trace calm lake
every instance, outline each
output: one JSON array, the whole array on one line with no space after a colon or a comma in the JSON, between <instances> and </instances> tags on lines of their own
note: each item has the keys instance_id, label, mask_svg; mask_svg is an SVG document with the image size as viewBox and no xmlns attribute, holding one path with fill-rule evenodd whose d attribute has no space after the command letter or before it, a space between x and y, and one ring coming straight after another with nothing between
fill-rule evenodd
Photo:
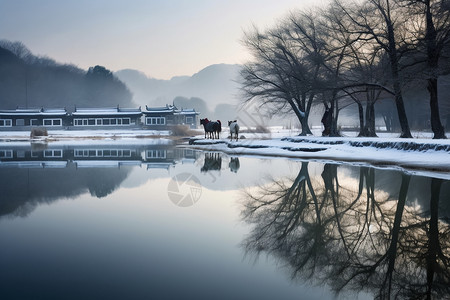
<instances>
[{"instance_id":1,"label":"calm lake","mask_svg":"<svg viewBox=\"0 0 450 300\"><path fill-rule=\"evenodd\" d=\"M400 171L322 162L243 156L230 156L222 153L196 151L164 144L142 144L104 143L93 144L33 146L26 143L0 147L0 299L319 299L428 298L441 299L450 298L450 181L443 179L412 175Z\"/></svg>"}]
</instances>

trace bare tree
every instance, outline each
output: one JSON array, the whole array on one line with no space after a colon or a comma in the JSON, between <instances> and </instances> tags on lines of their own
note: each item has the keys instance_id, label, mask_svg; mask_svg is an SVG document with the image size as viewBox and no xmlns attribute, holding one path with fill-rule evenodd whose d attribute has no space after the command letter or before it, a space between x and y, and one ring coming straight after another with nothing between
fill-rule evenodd
<instances>
[{"instance_id":1,"label":"bare tree","mask_svg":"<svg viewBox=\"0 0 450 300\"><path fill-rule=\"evenodd\" d=\"M389 0L369 0L362 2L346 2L339 0L334 0L333 5L341 9L352 26L347 29L351 32L361 34L360 40L367 42L367 51L384 51L389 58L391 83L400 124L402 130L401 135L402 138L412 138L410 130L402 93L402 86L403 82L400 75L400 61L403 51L409 49L404 47L408 38L405 34L408 31L404 29L401 17L403 12L399 6Z\"/></svg>"},{"instance_id":2,"label":"bare tree","mask_svg":"<svg viewBox=\"0 0 450 300\"><path fill-rule=\"evenodd\" d=\"M427 89L429 94L430 118L431 128L434 134L434 139L439 139L446 138L445 131L440 119L438 95L438 77L443 74L448 73L447 57L443 57L444 48L449 46L450 38L450 5L448 1L434 0L399 0L399 2L405 5L411 19L416 19L415 26L411 26L411 30L414 30L417 37L416 46L413 63L420 66L420 72L418 72L427 83Z\"/></svg>"},{"instance_id":3,"label":"bare tree","mask_svg":"<svg viewBox=\"0 0 450 300\"><path fill-rule=\"evenodd\" d=\"M385 76L381 73L383 70L382 58L383 54L378 51L367 51L368 46L361 33L356 31L352 32L349 28L351 28L352 22L346 18L346 12L342 10L339 6L330 6L324 13L324 27L328 37L327 42L330 53L330 57L336 58L335 63L329 64L329 69L334 71L335 77L335 89L341 91L342 96L340 99L351 98L358 107L359 118L360 122L360 131L359 136L376 136L375 129L375 103L386 89L382 87L386 84ZM365 115L363 106L364 102L366 109Z\"/></svg>"},{"instance_id":4,"label":"bare tree","mask_svg":"<svg viewBox=\"0 0 450 300\"><path fill-rule=\"evenodd\" d=\"M245 64L241 72L243 82L242 89L246 103L255 100L265 106L270 106L274 113L295 113L302 126L302 135L311 134L308 123L308 119L313 103L317 96L316 90L319 85L321 69L323 65L321 59L324 44L320 40L316 31L316 20L318 16L311 13L301 12L297 14L292 14L276 28L262 33L255 27L252 32L246 33L243 42L253 55L253 61Z\"/></svg>"}]
</instances>

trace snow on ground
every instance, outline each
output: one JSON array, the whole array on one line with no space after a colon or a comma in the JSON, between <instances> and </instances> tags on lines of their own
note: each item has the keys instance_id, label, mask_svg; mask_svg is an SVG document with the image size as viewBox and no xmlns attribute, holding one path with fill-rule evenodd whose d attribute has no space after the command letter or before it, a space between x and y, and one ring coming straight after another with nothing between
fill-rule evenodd
<instances>
[{"instance_id":1,"label":"snow on ground","mask_svg":"<svg viewBox=\"0 0 450 300\"><path fill-rule=\"evenodd\" d=\"M355 132L344 132L345 137L320 137L320 130L313 131L314 136L300 137L298 130L290 130L274 127L270 133L243 132L239 135L246 137L236 142L228 139L229 134L226 128L221 135L222 139L216 140L205 139L200 130L197 136L189 140L189 146L187 142L182 146L209 151L221 151L231 155L253 155L285 157L305 159L346 162L354 164L369 164L379 167L398 168L407 170L411 172L427 173L444 178L450 179L450 140L432 140L432 133L422 132L413 133L414 139L399 139L398 134L386 133L379 133L377 138L357 138ZM143 144L168 143L172 142L169 131L131 130L83 130L81 131L49 131L49 136L43 140L48 143L57 144L101 144L110 143ZM16 143L30 143L29 132L7 132L0 132L0 145L12 145Z\"/></svg>"},{"instance_id":2,"label":"snow on ground","mask_svg":"<svg viewBox=\"0 0 450 300\"><path fill-rule=\"evenodd\" d=\"M283 135L281 130L267 134L243 134L246 138L236 142L225 139L214 140L204 139L204 136L198 136L190 140L190 147L211 151L221 151L233 155L248 155L277 156L304 159L347 162L354 164L367 164L385 168L398 168L417 173L450 179L450 140L432 140L432 133L413 133L418 138L408 139L398 138L398 134L387 133L379 134L379 138L358 138L356 133L346 132L344 137L329 137L313 136L303 137L291 135Z\"/></svg>"}]
</instances>

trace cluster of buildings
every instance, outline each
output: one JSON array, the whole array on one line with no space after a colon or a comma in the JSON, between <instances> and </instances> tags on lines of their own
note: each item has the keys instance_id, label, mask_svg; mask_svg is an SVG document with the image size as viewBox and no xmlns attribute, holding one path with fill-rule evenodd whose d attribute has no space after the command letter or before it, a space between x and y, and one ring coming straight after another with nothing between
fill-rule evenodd
<instances>
[{"instance_id":1,"label":"cluster of buildings","mask_svg":"<svg viewBox=\"0 0 450 300\"><path fill-rule=\"evenodd\" d=\"M171 126L181 125L185 125L191 128L197 128L199 112L194 109L179 109L173 105L167 105L163 107L146 107L144 111L140 108L120 108L119 106L110 108L75 108L73 112L68 112L65 108L61 109L37 108L19 108L12 110L0 110L0 130L29 130L33 127L44 127L50 130L56 130L111 129L137 128L153 130L169 130Z\"/></svg>"}]
</instances>

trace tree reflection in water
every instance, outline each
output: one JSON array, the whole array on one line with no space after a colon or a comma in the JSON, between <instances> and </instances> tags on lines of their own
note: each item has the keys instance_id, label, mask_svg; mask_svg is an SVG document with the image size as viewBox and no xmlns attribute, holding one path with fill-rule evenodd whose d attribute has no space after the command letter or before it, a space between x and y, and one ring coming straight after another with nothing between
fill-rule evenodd
<instances>
[{"instance_id":1,"label":"tree reflection in water","mask_svg":"<svg viewBox=\"0 0 450 300\"><path fill-rule=\"evenodd\" d=\"M336 293L355 291L367 291L379 299L398 298L415 298L426 299L450 297L450 271L449 267L450 251L450 227L447 219L439 214L440 193L443 180L437 179L429 180L431 187L431 197L429 201L429 211L423 211L419 205L407 205L408 192L412 176L399 172L392 171L394 176L401 176L401 183L396 194L388 193L382 189L377 188L374 168L360 167L359 181L350 180L339 173L337 164L325 164L321 176L311 178L308 171L308 162L302 162L301 169L295 179L281 179L273 180L268 184L244 191L245 205L243 212L243 220L253 225L253 229L243 243L246 252L257 257L261 254L266 253L277 258L281 265L287 267L293 279L310 281L329 285Z\"/></svg>"}]
</instances>

